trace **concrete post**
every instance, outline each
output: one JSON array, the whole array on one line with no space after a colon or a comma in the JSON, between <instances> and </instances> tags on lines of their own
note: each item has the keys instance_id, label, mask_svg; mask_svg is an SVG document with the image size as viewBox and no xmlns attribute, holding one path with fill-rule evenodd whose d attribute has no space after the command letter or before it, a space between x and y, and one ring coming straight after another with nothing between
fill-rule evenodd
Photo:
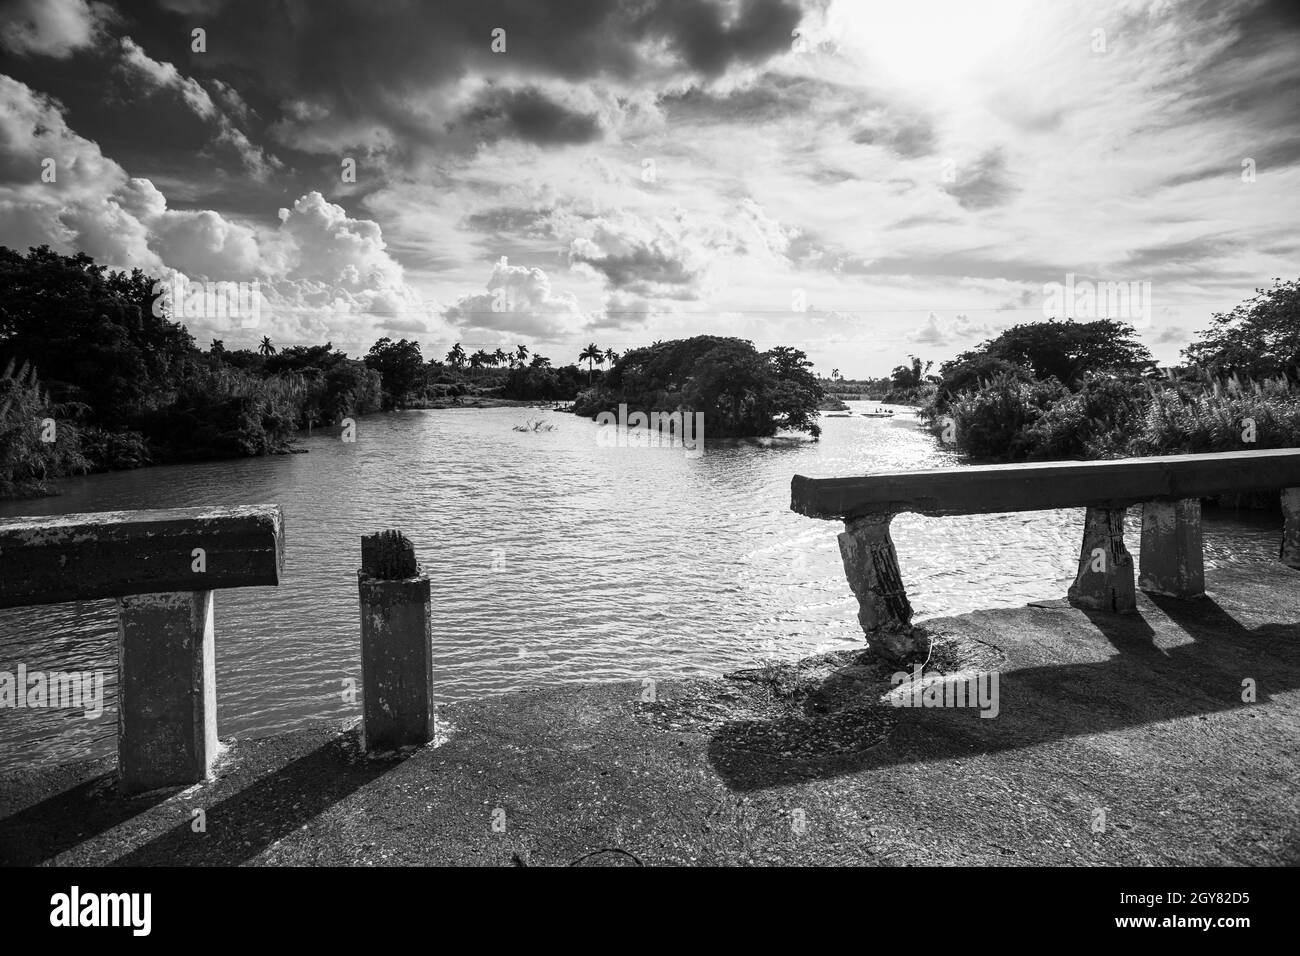
<instances>
[{"instance_id":1,"label":"concrete post","mask_svg":"<svg viewBox=\"0 0 1300 956\"><path fill-rule=\"evenodd\" d=\"M391 531L362 538L362 567L358 573L360 598L363 693L363 745L369 751L424 745L434 737L434 713L432 695L431 596L429 577L420 573L412 543L399 532Z\"/></svg>"},{"instance_id":2,"label":"concrete post","mask_svg":"<svg viewBox=\"0 0 1300 956\"><path fill-rule=\"evenodd\" d=\"M1280 561L1291 568L1300 569L1300 488L1285 488L1281 495L1281 503L1284 516L1284 531L1280 554Z\"/></svg>"},{"instance_id":3,"label":"concrete post","mask_svg":"<svg viewBox=\"0 0 1300 956\"><path fill-rule=\"evenodd\" d=\"M1139 584L1143 591L1186 599L1204 597L1204 572L1200 498L1191 498L1177 501L1154 501L1143 504Z\"/></svg>"},{"instance_id":4,"label":"concrete post","mask_svg":"<svg viewBox=\"0 0 1300 956\"><path fill-rule=\"evenodd\" d=\"M1068 593L1070 603L1082 607L1118 613L1132 613L1136 611L1136 597L1133 560L1123 544L1125 509L1108 509L1087 507L1083 542L1077 576Z\"/></svg>"},{"instance_id":5,"label":"concrete post","mask_svg":"<svg viewBox=\"0 0 1300 956\"><path fill-rule=\"evenodd\" d=\"M118 748L121 787L129 793L201 782L209 776L218 751L212 590L131 595L117 598L119 626L119 693Z\"/></svg>"},{"instance_id":6,"label":"concrete post","mask_svg":"<svg viewBox=\"0 0 1300 956\"><path fill-rule=\"evenodd\" d=\"M901 658L928 650L928 639L911 625L912 609L902 581L895 548L888 530L893 515L868 515L845 522L846 531L837 536L847 579L859 603L858 620L871 645L888 657Z\"/></svg>"}]
</instances>

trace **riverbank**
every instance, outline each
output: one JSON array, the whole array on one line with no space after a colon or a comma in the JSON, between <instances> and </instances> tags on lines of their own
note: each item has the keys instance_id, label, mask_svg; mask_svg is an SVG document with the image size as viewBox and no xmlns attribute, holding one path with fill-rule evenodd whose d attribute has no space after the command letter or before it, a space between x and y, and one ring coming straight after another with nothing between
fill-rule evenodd
<instances>
[{"instance_id":1,"label":"riverbank","mask_svg":"<svg viewBox=\"0 0 1300 956\"><path fill-rule=\"evenodd\" d=\"M396 411L462 409L525 408L566 412L571 411L572 403L537 400L515 400L484 396L458 396L434 399L405 405ZM280 449L259 455L237 456L218 456L144 462L129 468L108 468L87 470L81 474L93 475L179 465L189 465L228 461L238 461L249 458L308 453L297 445L317 433L340 428L336 425L298 430ZM58 496L58 492L51 490L43 481L9 486L0 485L0 502ZM355 417L361 422L391 414L393 412L376 411ZM47 480L78 477L80 475L56 475Z\"/></svg>"},{"instance_id":2,"label":"riverbank","mask_svg":"<svg viewBox=\"0 0 1300 956\"><path fill-rule=\"evenodd\" d=\"M516 400L485 396L458 396L433 399L404 405L402 410L476 409L509 407L534 408L549 410L568 411L573 402L561 402L534 400Z\"/></svg>"},{"instance_id":3,"label":"riverbank","mask_svg":"<svg viewBox=\"0 0 1300 956\"><path fill-rule=\"evenodd\" d=\"M951 678L998 672L997 717L981 718L979 709L893 707L883 701L893 669L864 652L850 651L703 680L623 682L513 694L440 708L440 741L400 758L369 759L358 753L355 728L321 724L279 737L231 741L215 781L183 792L118 798L110 759L12 774L0 786L0 864L481 864L485 865L838 864L1274 865L1300 863L1300 605L1295 572L1279 565L1245 562L1210 572L1210 597L1189 603L1140 595L1138 615L1122 618L1079 611L1057 600L927 621L940 643L936 661ZM1256 700L1242 701L1245 680L1254 681Z\"/></svg>"}]
</instances>

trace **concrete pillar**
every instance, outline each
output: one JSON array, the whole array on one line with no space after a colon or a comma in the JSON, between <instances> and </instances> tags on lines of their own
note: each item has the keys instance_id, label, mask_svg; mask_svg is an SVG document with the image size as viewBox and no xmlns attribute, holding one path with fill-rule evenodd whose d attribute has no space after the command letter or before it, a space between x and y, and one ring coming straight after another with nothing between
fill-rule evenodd
<instances>
[{"instance_id":1,"label":"concrete pillar","mask_svg":"<svg viewBox=\"0 0 1300 956\"><path fill-rule=\"evenodd\" d=\"M1281 562L1292 568L1300 569L1300 488L1287 488L1282 491L1281 502L1284 518L1284 530L1280 556Z\"/></svg>"},{"instance_id":2,"label":"concrete pillar","mask_svg":"<svg viewBox=\"0 0 1300 956\"><path fill-rule=\"evenodd\" d=\"M928 650L928 639L911 625L912 609L902 581L895 548L889 532L892 515L873 515L846 521L846 530L837 537L847 579L859 603L858 620L871 645L888 657L901 658Z\"/></svg>"},{"instance_id":3,"label":"concrete pillar","mask_svg":"<svg viewBox=\"0 0 1300 956\"><path fill-rule=\"evenodd\" d=\"M1177 501L1154 501L1143 504L1139 584L1143 591L1186 599L1204 597L1204 573L1200 498L1191 498Z\"/></svg>"},{"instance_id":4,"label":"concrete pillar","mask_svg":"<svg viewBox=\"0 0 1300 956\"><path fill-rule=\"evenodd\" d=\"M1136 611L1136 598L1133 561L1124 544L1123 537L1125 510L1088 507L1086 512L1083 542L1077 576L1068 593L1070 603L1081 607L1118 613L1132 613Z\"/></svg>"},{"instance_id":5,"label":"concrete pillar","mask_svg":"<svg viewBox=\"0 0 1300 956\"><path fill-rule=\"evenodd\" d=\"M117 598L119 626L119 694L118 747L121 787L129 793L201 782L209 776L218 751L212 590L131 595Z\"/></svg>"},{"instance_id":6,"label":"concrete pillar","mask_svg":"<svg viewBox=\"0 0 1300 956\"><path fill-rule=\"evenodd\" d=\"M361 642L363 685L363 738L365 750L374 751L427 744L434 736L434 716L432 686L431 607L430 579L419 571L411 542L398 532L392 531L362 538L362 567L358 572L361 615Z\"/></svg>"}]
</instances>

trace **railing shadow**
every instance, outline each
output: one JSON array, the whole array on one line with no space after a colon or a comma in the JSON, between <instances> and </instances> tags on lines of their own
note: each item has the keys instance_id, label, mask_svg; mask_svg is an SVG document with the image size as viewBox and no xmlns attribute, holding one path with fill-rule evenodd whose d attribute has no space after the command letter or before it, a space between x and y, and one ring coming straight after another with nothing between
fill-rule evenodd
<instances>
[{"instance_id":1,"label":"railing shadow","mask_svg":"<svg viewBox=\"0 0 1300 956\"><path fill-rule=\"evenodd\" d=\"M128 866L173 865L233 866L247 861L369 783L399 766L404 758L370 760L359 756L356 729L336 737L205 810L202 832L196 832L190 806L201 807L201 798L183 806L184 817L169 829L116 858L111 865ZM132 797L119 795L114 773L103 774L35 804L0 821L0 865L37 865L125 823L123 839L129 841L130 821L177 794L182 788L172 788Z\"/></svg>"},{"instance_id":2,"label":"railing shadow","mask_svg":"<svg viewBox=\"0 0 1300 956\"><path fill-rule=\"evenodd\" d=\"M205 832L195 832L190 818L112 861L114 866L195 865L235 866L247 861L368 784L402 764L403 757L380 760L358 758L357 730L353 729L306 754L205 810Z\"/></svg>"},{"instance_id":3,"label":"railing shadow","mask_svg":"<svg viewBox=\"0 0 1300 956\"><path fill-rule=\"evenodd\" d=\"M123 824L167 799L175 791L161 790L124 798L117 793L116 771L110 771L79 783L0 820L0 866L34 866L52 859L82 842Z\"/></svg>"},{"instance_id":4,"label":"railing shadow","mask_svg":"<svg viewBox=\"0 0 1300 956\"><path fill-rule=\"evenodd\" d=\"M735 721L721 726L709 744L710 762L732 790L749 791L789 784L793 778L825 779L902 764L931 762L1018 749L1088 735L1252 706L1242 701L1243 678L1255 680L1258 703L1266 702L1273 693L1300 688L1300 623L1270 624L1248 630L1209 598L1188 602L1156 597L1152 601L1194 640L1166 651L1154 643L1155 631L1140 615L1088 614L1089 619L1119 653L1104 661L1020 668L999 673L1000 714L983 719L976 708L921 708L880 706L900 721L890 737L908 732L907 752L891 747L888 741L859 753L793 761L745 752L742 743L760 734L794 737L808 732L807 717L792 716L769 722Z\"/></svg>"}]
</instances>

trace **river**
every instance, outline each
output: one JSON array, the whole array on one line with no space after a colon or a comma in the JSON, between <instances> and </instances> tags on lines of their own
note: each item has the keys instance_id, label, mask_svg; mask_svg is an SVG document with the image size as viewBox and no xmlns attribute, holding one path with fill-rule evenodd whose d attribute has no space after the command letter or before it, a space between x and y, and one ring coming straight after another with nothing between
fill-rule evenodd
<instances>
[{"instance_id":1,"label":"river","mask_svg":"<svg viewBox=\"0 0 1300 956\"><path fill-rule=\"evenodd\" d=\"M560 683L712 675L767 657L788 659L863 642L835 542L840 524L803 518L788 510L791 475L825 476L949 466L958 463L904 408L894 419L824 416L820 442L801 437L714 441L698 459L671 448L602 447L593 422L555 411L506 408L411 411L360 419L354 444L322 432L302 442L308 454L143 469L58 481L58 497L0 503L0 516L228 504L279 503L285 513L287 552L282 586L216 593L218 723L220 736L256 736L295 728L310 719L358 716L361 708L345 691L351 679L360 685L357 575L361 535L394 527L408 534L433 582L434 681L440 702ZM917 619L1062 596L1074 574L1082 512L1063 511L932 519L905 514L892 529ZM116 636L113 601L0 611L0 671L104 671L106 705L98 718L71 711L0 709L0 769L113 753L115 744ZM1206 515L1206 569L1233 558L1269 559L1278 544L1277 520ZM554 425L551 430L514 431L529 419Z\"/></svg>"}]
</instances>

